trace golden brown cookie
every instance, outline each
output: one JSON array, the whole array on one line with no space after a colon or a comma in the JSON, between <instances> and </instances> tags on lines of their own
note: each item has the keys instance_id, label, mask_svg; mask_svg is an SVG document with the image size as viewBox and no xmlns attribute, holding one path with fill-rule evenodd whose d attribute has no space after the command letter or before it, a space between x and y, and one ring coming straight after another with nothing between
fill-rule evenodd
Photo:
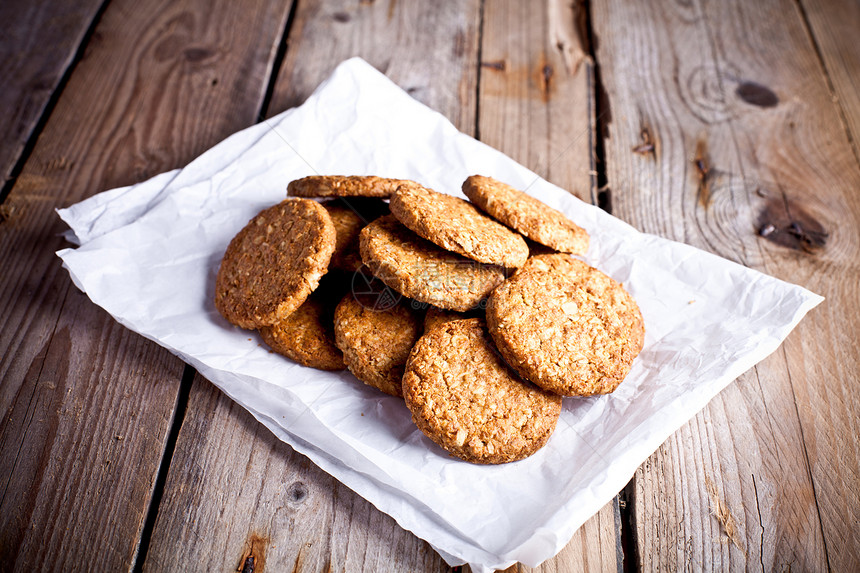
<instances>
[{"instance_id":1,"label":"golden brown cookie","mask_svg":"<svg viewBox=\"0 0 860 573\"><path fill-rule=\"evenodd\" d=\"M345 362L350 371L360 380L388 394L402 397L401 382L405 364L412 347L421 334L422 320L420 313L413 309L408 299L392 297L390 292L381 291L377 293L347 294L336 308L334 319L335 338L337 345L343 352Z\"/></svg>"},{"instance_id":2,"label":"golden brown cookie","mask_svg":"<svg viewBox=\"0 0 860 573\"><path fill-rule=\"evenodd\" d=\"M566 396L585 396L613 392L629 371L631 364L642 348L644 337L644 324L637 304L621 285L600 271L566 254L533 256L518 273L495 290L488 300L487 319L492 336L503 356L522 376L547 390Z\"/></svg>"},{"instance_id":3,"label":"golden brown cookie","mask_svg":"<svg viewBox=\"0 0 860 573\"><path fill-rule=\"evenodd\" d=\"M561 398L522 380L499 356L481 319L467 319L448 322L431 330L418 341L410 354L403 380L403 393L414 422L425 435L455 456L473 463L494 464L516 461L529 456L545 445L555 428L561 411Z\"/></svg>"},{"instance_id":4,"label":"golden brown cookie","mask_svg":"<svg viewBox=\"0 0 860 573\"><path fill-rule=\"evenodd\" d=\"M517 268L525 262L529 253L527 245L521 236L483 214L471 204L459 198L427 189L418 185L400 186L391 198L390 205L391 212L405 226L420 236L447 250L454 252L479 262L511 268Z\"/></svg>"},{"instance_id":5,"label":"golden brown cookie","mask_svg":"<svg viewBox=\"0 0 860 573\"><path fill-rule=\"evenodd\" d=\"M381 217L364 228L360 234L360 248L363 261L381 281L405 296L449 310L465 311L475 306L504 280L504 270L496 266L484 265L441 249L432 243L417 236L402 225L392 215Z\"/></svg>"},{"instance_id":6,"label":"golden brown cookie","mask_svg":"<svg viewBox=\"0 0 860 573\"><path fill-rule=\"evenodd\" d=\"M217 275L215 293L215 306L226 319L237 326L250 329L271 325L285 318L299 307L316 287L326 271L335 246L336 232L328 212L317 202L306 199L288 199L257 214L231 241L224 255Z\"/></svg>"},{"instance_id":7,"label":"golden brown cookie","mask_svg":"<svg viewBox=\"0 0 860 573\"><path fill-rule=\"evenodd\" d=\"M393 194L399 186L415 184L408 180L384 178L375 176L308 176L288 183L287 195L302 197L366 197L387 198Z\"/></svg>"},{"instance_id":8,"label":"golden brown cookie","mask_svg":"<svg viewBox=\"0 0 860 573\"><path fill-rule=\"evenodd\" d=\"M489 177L475 175L467 178L462 187L463 192L472 202L496 219L534 241L558 251L576 254L583 254L587 252L589 244L589 234L570 220L562 213L533 197L506 184Z\"/></svg>"},{"instance_id":9,"label":"golden brown cookie","mask_svg":"<svg viewBox=\"0 0 860 573\"><path fill-rule=\"evenodd\" d=\"M428 332L430 329L442 324L455 320L460 320L470 318L483 318L484 314L482 309L478 308L465 312L459 312L443 309L430 305L426 312L424 319L424 333Z\"/></svg>"},{"instance_id":10,"label":"golden brown cookie","mask_svg":"<svg viewBox=\"0 0 860 573\"><path fill-rule=\"evenodd\" d=\"M342 352L336 347L333 324L334 303L326 300L315 291L297 310L284 319L271 326L261 327L259 331L264 342L273 350L303 365L322 370L342 370L346 368Z\"/></svg>"},{"instance_id":11,"label":"golden brown cookie","mask_svg":"<svg viewBox=\"0 0 860 573\"><path fill-rule=\"evenodd\" d=\"M331 217L336 230L336 246L330 262L330 268L353 272L357 271L362 265L359 248L359 233L364 226L388 211L387 204L379 200L373 199L367 199L361 201L357 198L350 200L343 200L339 199L322 203Z\"/></svg>"},{"instance_id":12,"label":"golden brown cookie","mask_svg":"<svg viewBox=\"0 0 860 573\"><path fill-rule=\"evenodd\" d=\"M424 323L424 331L427 332L431 329L442 324L455 320L460 320L467 317L464 313L442 309L434 306L430 306L425 314Z\"/></svg>"}]
</instances>

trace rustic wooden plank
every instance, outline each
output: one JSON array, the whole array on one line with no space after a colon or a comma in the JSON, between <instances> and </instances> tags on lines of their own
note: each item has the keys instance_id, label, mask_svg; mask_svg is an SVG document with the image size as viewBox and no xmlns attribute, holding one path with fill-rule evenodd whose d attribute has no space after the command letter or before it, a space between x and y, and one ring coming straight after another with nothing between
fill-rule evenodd
<instances>
[{"instance_id":1,"label":"rustic wooden plank","mask_svg":"<svg viewBox=\"0 0 860 573\"><path fill-rule=\"evenodd\" d=\"M358 2L340 0L333 2L315 2L300 6L289 39L289 45L269 110L272 115L302 103L342 60L359 55L406 90L411 96L444 115L463 132L473 134L475 125L477 72L474 68L477 50L480 6L479 0L461 0L430 5L421 2L389 0L365 0Z\"/></svg>"},{"instance_id":2,"label":"rustic wooden plank","mask_svg":"<svg viewBox=\"0 0 860 573\"><path fill-rule=\"evenodd\" d=\"M392 518L385 515L274 436L242 408L201 377L194 380L189 401L189 409L178 440L152 542L144 566L144 571L191 571L240 570L251 560L256 571L443 571L448 569L438 555L427 545L400 529Z\"/></svg>"},{"instance_id":3,"label":"rustic wooden plank","mask_svg":"<svg viewBox=\"0 0 860 573\"><path fill-rule=\"evenodd\" d=\"M539 6L514 0L486 0L484 4L478 122L480 138L531 169L546 179L570 191L585 201L596 201L595 134L593 67L588 51L584 8L580 3L548 0ZM578 530L566 547L554 558L534 569L519 565L511 569L518 571L603 571L621 569L620 524L616 517L618 503L616 498Z\"/></svg>"},{"instance_id":4,"label":"rustic wooden plank","mask_svg":"<svg viewBox=\"0 0 860 573\"><path fill-rule=\"evenodd\" d=\"M267 570L442 571L450 569L426 543L398 527L395 522L281 442L208 383L197 380L191 394L187 416L179 436L145 564L147 570L208 570L240 567L253 555L257 571L263 562ZM270 114L302 102L343 59L359 54L421 100L444 113L462 129L472 132L475 121L479 0L463 0L442 6L414 0L395 2L340 2L298 3L288 40L288 49L271 97Z\"/></svg>"},{"instance_id":5,"label":"rustic wooden plank","mask_svg":"<svg viewBox=\"0 0 860 573\"><path fill-rule=\"evenodd\" d=\"M59 236L63 226L52 209L75 202L99 190L132 182L180 165L234 131L254 122L259 112L273 58L289 6L272 3L213 3L193 0L174 2L115 0L106 11L5 204L6 218L0 222L0 348L0 400L3 416L0 426L0 561L2 569L121 570L131 569L171 421L184 364L157 346L123 329L73 287L53 252L65 245Z\"/></svg>"},{"instance_id":6,"label":"rustic wooden plank","mask_svg":"<svg viewBox=\"0 0 860 573\"><path fill-rule=\"evenodd\" d=\"M0 76L3 80L3 88L0 92L0 133L4 136L0 141L0 178L5 182L10 178L13 170L68 69L73 63L79 48L102 5L104 0L92 0L70 3L59 3L52 0L10 0L0 4L0 22L4 23L0 36Z\"/></svg>"},{"instance_id":7,"label":"rustic wooden plank","mask_svg":"<svg viewBox=\"0 0 860 573\"><path fill-rule=\"evenodd\" d=\"M856 156L860 160L860 92L860 51L856 42L857 30L860 30L860 3L852 0L801 0L799 3L805 13L810 30L824 64L824 68L838 104Z\"/></svg>"},{"instance_id":8,"label":"rustic wooden plank","mask_svg":"<svg viewBox=\"0 0 860 573\"><path fill-rule=\"evenodd\" d=\"M586 201L591 201L596 192L593 72L593 63L585 51L587 44L586 31L580 24L585 9L576 3L547 0L537 10L534 4L494 0L486 0L484 8L484 17L479 108L480 139L498 149L542 176Z\"/></svg>"},{"instance_id":9,"label":"rustic wooden plank","mask_svg":"<svg viewBox=\"0 0 860 573\"><path fill-rule=\"evenodd\" d=\"M643 230L689 243L825 294L828 302L808 316L777 352L740 378L675 435L636 473L635 504L639 557L645 569L681 568L732 569L755 563L765 569L857 570L860 455L857 442L860 400L852 387L860 375L860 365L848 342L860 336L857 314L845 314L860 289L857 270L860 173L799 11L794 3L624 2L597 3L593 10L597 56L612 112L606 142L606 163L614 213ZM645 138L654 144L652 151L640 151Z\"/></svg>"}]
</instances>

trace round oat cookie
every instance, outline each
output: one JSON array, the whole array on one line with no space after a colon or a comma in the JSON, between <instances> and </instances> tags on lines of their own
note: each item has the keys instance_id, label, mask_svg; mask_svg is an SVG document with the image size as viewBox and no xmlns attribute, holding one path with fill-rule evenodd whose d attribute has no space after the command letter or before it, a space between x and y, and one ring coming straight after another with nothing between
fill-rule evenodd
<instances>
[{"instance_id":1,"label":"round oat cookie","mask_svg":"<svg viewBox=\"0 0 860 573\"><path fill-rule=\"evenodd\" d=\"M391 212L405 226L420 236L445 249L483 263L512 268L519 268L528 257L529 251L524 239L518 234L488 217L468 202L453 196L441 193L417 185L401 186L391 198L390 205Z\"/></svg>"},{"instance_id":2,"label":"round oat cookie","mask_svg":"<svg viewBox=\"0 0 860 573\"><path fill-rule=\"evenodd\" d=\"M259 331L262 339L272 350L303 365L321 370L342 370L346 368L342 352L336 347L333 323L333 314L334 304L320 295L315 291L299 308L285 319L270 326L261 327Z\"/></svg>"},{"instance_id":3,"label":"round oat cookie","mask_svg":"<svg viewBox=\"0 0 860 573\"><path fill-rule=\"evenodd\" d=\"M525 378L545 389L566 396L584 396L609 393L615 390L630 370L631 364L642 348L644 336L644 324L637 304L621 285L600 271L566 254L533 256L518 273L495 290L488 300L487 319L493 338L505 359Z\"/></svg>"},{"instance_id":4,"label":"round oat cookie","mask_svg":"<svg viewBox=\"0 0 860 573\"><path fill-rule=\"evenodd\" d=\"M336 344L343 352L345 362L350 371L360 380L390 395L402 396L401 383L405 364L412 347L421 334L422 320L421 314L412 308L409 300L401 298L395 302L388 292L381 291L377 293L347 294L335 309L334 326Z\"/></svg>"},{"instance_id":5,"label":"round oat cookie","mask_svg":"<svg viewBox=\"0 0 860 573\"><path fill-rule=\"evenodd\" d=\"M585 254L589 246L589 234L570 220L564 214L533 197L506 184L489 177L474 175L466 179L462 186L462 191L472 202L499 221L521 233L527 238L558 251L576 254Z\"/></svg>"},{"instance_id":6,"label":"round oat cookie","mask_svg":"<svg viewBox=\"0 0 860 573\"><path fill-rule=\"evenodd\" d=\"M437 326L456 320L460 320L467 317L465 313L464 313L442 309L431 305L427 310L424 319L424 331L425 333Z\"/></svg>"},{"instance_id":7,"label":"round oat cookie","mask_svg":"<svg viewBox=\"0 0 860 573\"><path fill-rule=\"evenodd\" d=\"M330 262L330 268L352 272L356 271L363 265L359 249L359 233L364 226L388 211L387 204L380 200L372 199L355 198L350 200L336 199L322 203L328 212L336 229L336 246Z\"/></svg>"},{"instance_id":8,"label":"round oat cookie","mask_svg":"<svg viewBox=\"0 0 860 573\"><path fill-rule=\"evenodd\" d=\"M309 176L297 180L291 181L288 185L287 191L288 195L301 197L366 197L387 198L393 194L400 185L416 185L413 181L408 180L384 178L375 176Z\"/></svg>"},{"instance_id":9,"label":"round oat cookie","mask_svg":"<svg viewBox=\"0 0 860 573\"><path fill-rule=\"evenodd\" d=\"M481 264L444 250L414 234L396 220L391 214L380 218L364 228L360 234L360 247L362 259L376 277L398 292L408 297L448 310L465 311L477 305L498 285L504 280L504 270L500 267Z\"/></svg>"},{"instance_id":10,"label":"round oat cookie","mask_svg":"<svg viewBox=\"0 0 860 573\"><path fill-rule=\"evenodd\" d=\"M555 428L561 411L561 397L543 390L521 379L499 356L482 320L477 318L452 321L435 327L419 339L410 354L403 380L403 393L414 422L423 433L447 451L460 458L473 463L494 464L516 461L529 456L545 445Z\"/></svg>"},{"instance_id":11,"label":"round oat cookie","mask_svg":"<svg viewBox=\"0 0 860 573\"><path fill-rule=\"evenodd\" d=\"M431 305L427 310L424 319L424 332L427 333L431 329L439 325L456 320L483 317L484 314L482 309L473 309L468 312L459 312L442 309Z\"/></svg>"},{"instance_id":12,"label":"round oat cookie","mask_svg":"<svg viewBox=\"0 0 860 573\"><path fill-rule=\"evenodd\" d=\"M243 328L252 329L270 325L284 319L298 308L318 285L320 279L326 272L335 246L336 232L330 216L319 203L306 199L289 199L260 212L232 239L225 252L217 275L215 289L215 307L228 321Z\"/></svg>"}]
</instances>

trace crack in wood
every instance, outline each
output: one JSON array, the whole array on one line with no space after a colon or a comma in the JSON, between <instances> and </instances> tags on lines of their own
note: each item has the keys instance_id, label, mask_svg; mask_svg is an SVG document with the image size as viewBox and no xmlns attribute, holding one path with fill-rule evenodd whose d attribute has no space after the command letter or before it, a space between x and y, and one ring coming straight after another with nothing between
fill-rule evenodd
<instances>
[{"instance_id":1,"label":"crack in wood","mask_svg":"<svg viewBox=\"0 0 860 573\"><path fill-rule=\"evenodd\" d=\"M104 0L94 14L68 64L56 83L52 92L45 102L40 115L32 125L31 130L4 180L0 190L0 205L5 202L23 169L30 157L42 132L70 78L80 61L84 58L85 53L92 40L96 40L96 28L109 4L109 0Z\"/></svg>"},{"instance_id":2,"label":"crack in wood","mask_svg":"<svg viewBox=\"0 0 860 573\"><path fill-rule=\"evenodd\" d=\"M588 132L593 139L591 147L592 151L592 170L594 174L592 192L592 202L608 213L612 213L612 193L609 187L606 169L606 161L605 142L609 135L609 125L612 119L608 94L602 82L600 62L597 57L598 39L594 29L590 1L582 0L579 27L584 44L588 50L588 56L592 62L590 78L590 93L589 102L592 107L591 114L595 133Z\"/></svg>"},{"instance_id":3,"label":"crack in wood","mask_svg":"<svg viewBox=\"0 0 860 573\"><path fill-rule=\"evenodd\" d=\"M636 479L635 475L622 490L619 494L619 510L621 530L620 534L623 559L621 570L626 573L640 570L640 561L638 549L636 514Z\"/></svg>"},{"instance_id":4,"label":"crack in wood","mask_svg":"<svg viewBox=\"0 0 860 573\"><path fill-rule=\"evenodd\" d=\"M173 416L165 443L161 461L152 490L149 507L147 508L138 542L138 546L131 569L135 573L142 571L154 530L158 512L164 492L168 474L175 450L180 430L184 421L188 405L191 388L196 372L191 366L185 365L182 376Z\"/></svg>"},{"instance_id":5,"label":"crack in wood","mask_svg":"<svg viewBox=\"0 0 860 573\"><path fill-rule=\"evenodd\" d=\"M704 140L697 141L693 163L698 183L697 192L697 196L700 204L707 209L710 204L710 169Z\"/></svg>"},{"instance_id":6,"label":"crack in wood","mask_svg":"<svg viewBox=\"0 0 860 573\"><path fill-rule=\"evenodd\" d=\"M506 71L506 62L503 60L497 60L499 61L485 62L481 62L481 67L492 69L496 71Z\"/></svg>"},{"instance_id":7,"label":"crack in wood","mask_svg":"<svg viewBox=\"0 0 860 573\"><path fill-rule=\"evenodd\" d=\"M760 541L760 547L759 554L761 567L763 572L765 571L763 554L764 552L764 525L762 519L755 475L751 474L753 484L753 488L759 522L761 528Z\"/></svg>"},{"instance_id":8,"label":"crack in wood","mask_svg":"<svg viewBox=\"0 0 860 573\"><path fill-rule=\"evenodd\" d=\"M705 480L706 488L712 503L712 511L728 538L742 553L746 560L747 552L743 545L740 533L738 531L736 521L727 504L719 494L717 486L709 476L705 474Z\"/></svg>"},{"instance_id":9,"label":"crack in wood","mask_svg":"<svg viewBox=\"0 0 860 573\"><path fill-rule=\"evenodd\" d=\"M269 109L274 93L275 86L280 73L283 62L285 58L288 45L288 39L294 23L298 4L298 0L294 0L288 13L283 29L279 38L275 55L272 61L271 70L263 97L257 115L257 122L264 120L269 113Z\"/></svg>"},{"instance_id":10,"label":"crack in wood","mask_svg":"<svg viewBox=\"0 0 860 573\"><path fill-rule=\"evenodd\" d=\"M588 57L586 50L589 42L584 37L585 27L581 24L587 13L585 3L575 0L548 0L547 7L550 41L550 45L554 45L560 53L566 72L570 75L575 75L583 61Z\"/></svg>"}]
</instances>

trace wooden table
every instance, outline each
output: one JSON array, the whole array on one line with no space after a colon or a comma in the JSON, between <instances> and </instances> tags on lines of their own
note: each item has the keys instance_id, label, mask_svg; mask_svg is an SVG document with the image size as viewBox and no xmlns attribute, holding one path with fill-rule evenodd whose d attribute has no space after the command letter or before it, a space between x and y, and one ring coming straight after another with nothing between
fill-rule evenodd
<instances>
[{"instance_id":1,"label":"wooden table","mask_svg":"<svg viewBox=\"0 0 860 573\"><path fill-rule=\"evenodd\" d=\"M443 571L449 568L430 547L296 453L173 355L121 326L74 287L54 252L66 246L54 208L179 167L230 134L302 102L342 59L358 54L454 124L572 192L646 232L682 241L811 289L826 297L775 353L734 382L648 459L618 496L582 527L558 556L539 567L539 571L720 569L860 571L860 127L860 4L854 0L668 1L455 0L210 1L198 0L8 0L0 4L0 171L4 179L0 210L0 570L295 571Z\"/></svg>"}]
</instances>

